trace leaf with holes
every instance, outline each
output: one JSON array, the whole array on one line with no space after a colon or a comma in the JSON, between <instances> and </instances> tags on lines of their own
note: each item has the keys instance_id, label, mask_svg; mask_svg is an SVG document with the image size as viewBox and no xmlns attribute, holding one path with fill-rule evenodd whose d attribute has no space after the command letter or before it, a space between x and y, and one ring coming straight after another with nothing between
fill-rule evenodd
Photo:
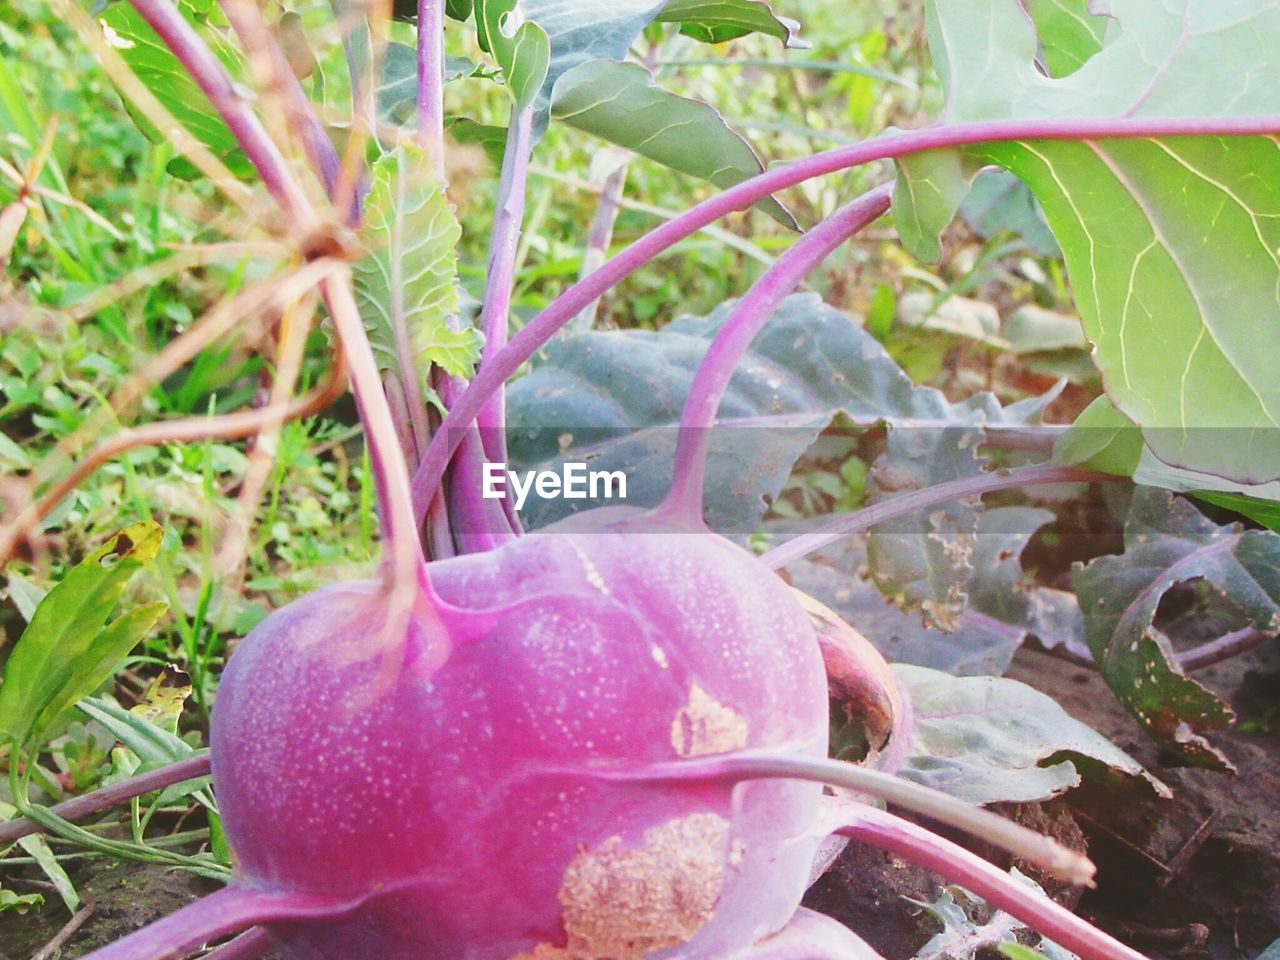
<instances>
[{"instance_id":1,"label":"leaf with holes","mask_svg":"<svg viewBox=\"0 0 1280 960\"><path fill-rule=\"evenodd\" d=\"M1276 533L1212 524L1189 502L1165 491L1142 487L1136 490L1125 527L1125 554L1102 557L1074 568L1073 579L1085 620L1085 636L1100 671L1117 696L1155 739L1191 764L1227 769L1230 763L1204 738L1205 733L1227 727L1234 717L1227 704L1181 671L1168 639L1153 624L1162 597L1177 584L1202 579L1240 612L1241 617L1259 629L1280 632L1280 537Z\"/></svg>"},{"instance_id":2,"label":"leaf with holes","mask_svg":"<svg viewBox=\"0 0 1280 960\"><path fill-rule=\"evenodd\" d=\"M373 164L371 187L365 203L365 220L361 235L368 250L352 267L360 311L381 369L424 380L429 364L437 364L451 374L469 376L479 355L480 333L469 326L456 328L449 322L459 311L456 246L462 231L427 154L414 144L403 144Z\"/></svg>"},{"instance_id":3,"label":"leaf with holes","mask_svg":"<svg viewBox=\"0 0 1280 960\"><path fill-rule=\"evenodd\" d=\"M918 612L901 610L876 588L867 562L866 535L851 536L785 568L787 576L795 586L836 610L847 622L855 623L889 661L934 668L956 675L1002 675L1018 648L1032 635L1045 647L1078 644L1083 632L1081 614L1072 594L1033 585L1022 569L1021 554L1038 529L1054 518L1050 512L1021 506L987 509L978 516L971 576L965 585L968 601L954 618L954 630L947 632L925 623Z\"/></svg>"},{"instance_id":4,"label":"leaf with holes","mask_svg":"<svg viewBox=\"0 0 1280 960\"><path fill-rule=\"evenodd\" d=\"M1084 325L1111 400L1141 427L1152 453L1169 464L1254 484L1280 478L1280 392L1274 373L1280 364L1280 152L1267 137L1180 137L1077 142L1024 140L935 151L902 162L894 213L904 241L917 255L937 256L939 231L952 219L979 168L993 162L1016 173L1034 191L1065 254ZM1037 31L1018 0L934 0L928 10L931 49L948 94L946 121L1121 117L1254 116L1275 114L1274 90L1280 79L1280 8L1271 0L1170 0L1111 0L1102 48L1069 77L1046 77L1037 69ZM1070 47L1077 58L1089 49L1078 36ZM1078 13L1084 4L1062 0L1061 9ZM1249 70L1222 69L1243 62Z\"/></svg>"}]
</instances>

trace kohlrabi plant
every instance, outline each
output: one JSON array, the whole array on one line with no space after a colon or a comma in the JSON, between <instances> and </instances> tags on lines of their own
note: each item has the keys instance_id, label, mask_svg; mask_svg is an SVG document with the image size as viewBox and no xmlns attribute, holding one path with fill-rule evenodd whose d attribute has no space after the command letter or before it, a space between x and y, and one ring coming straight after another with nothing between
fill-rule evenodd
<instances>
[{"instance_id":1,"label":"kohlrabi plant","mask_svg":"<svg viewBox=\"0 0 1280 960\"><path fill-rule=\"evenodd\" d=\"M1124 479L1261 511L1280 479L1280 113L1280 10L1272 0L928 0L929 46L948 98L936 124L882 135L768 169L711 106L667 92L632 49L673 31L712 44L756 32L795 44L797 26L758 0L422 0L408 11L417 47L397 42L389 4L334 0L331 18L247 0L117 0L92 14L65 0L58 7L92 47L145 133L175 147L174 174L203 177L250 218L275 273L246 280L111 399L117 416L151 383L246 324L276 323L276 376L252 410L131 427L102 439L71 465L37 469L9 505L0 550L6 559L97 464L137 445L213 437L275 436L282 422L326 406L349 380L364 430L381 528L382 562L374 579L330 584L274 612L244 637L220 678L209 749L48 810L13 776L17 818L0 825L0 844L50 830L125 799L210 774L233 866L226 888L91 955L96 960L160 960L235 934L214 956L349 960L817 960L876 956L852 930L798 905L837 836L883 848L929 868L1058 946L1088 960L1141 956L1004 870L882 805L914 811L1012 852L1047 875L1087 885L1095 869L1086 857L981 809L985 802L1044 799L1080 781L1080 758L1160 792L1133 761L1028 687L886 663L860 635L909 608L920 643L953 643L962 657L980 625L1009 642L986 656L1002 664L1027 635L1099 670L1142 724L1189 763L1225 766L1205 735L1230 715L1187 671L1274 635L1280 610L1280 543L1270 530L1216 526L1187 500L1147 488L1134 495L1126 553L1075 570L1076 595L1057 592L1058 634L1017 562L1044 513L1027 507L982 511L980 494L1039 485ZM1033 194L1061 247L1106 394L1066 433L1038 427L1051 395L1004 406L987 393L956 402L914 384L869 334L798 286L829 254L888 213L908 250L929 259L977 178L994 165L1013 172ZM569 125L720 189L591 270L512 334L512 289L532 156L550 123ZM659 331L557 335L614 286L696 231L743 209L797 226L777 194L813 177L892 160L897 173L805 229L740 298L707 319L684 318ZM801 456L835 418L888 429L863 508L804 529L768 524L762 556L744 546ZM459 225L445 191L448 142L480 143L501 159L482 299L472 311L459 295ZM1178 582L1204 579L1238 608L1238 630L1206 649L1178 656L1154 625L1160 599ZM80 680L38 686L0 718L14 754L33 747L27 716L60 711L94 689ZM445 85L499 80L510 97L507 123L489 126L446 111ZM348 76L304 86L291 62L300 30L319 46L340 39ZM306 334L322 310L334 345L329 381L294 397ZM858 567L883 604L866 620L822 580ZM998 786L982 780L946 736L992 748L1013 771ZM445 31L473 30L483 63L445 55ZM272 446L258 439L242 501L256 503ZM94 650L115 656L159 614L150 609ZM831 760L833 714L863 747ZM1008 718L955 735L942 701L956 714ZM10 692L38 662L14 653L3 692ZM579 460L593 468L582 501L565 498ZM5 237L21 230L27 193L4 213ZM105 563L134 544L124 533L96 562ZM102 625L120 592L92 607Z\"/></svg>"}]
</instances>

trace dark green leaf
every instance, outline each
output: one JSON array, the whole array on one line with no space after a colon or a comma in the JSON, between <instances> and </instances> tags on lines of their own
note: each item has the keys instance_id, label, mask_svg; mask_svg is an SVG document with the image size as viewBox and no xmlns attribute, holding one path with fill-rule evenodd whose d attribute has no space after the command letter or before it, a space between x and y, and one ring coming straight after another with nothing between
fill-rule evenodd
<instances>
[{"instance_id":1,"label":"dark green leaf","mask_svg":"<svg viewBox=\"0 0 1280 960\"><path fill-rule=\"evenodd\" d=\"M1171 796L1163 784L1148 775L1141 765L1089 727L1069 715L1054 699L1018 681L995 677L953 677L943 672L907 665L894 665L893 671L911 705L905 756L891 744L884 757L902 756L901 766L892 772L971 803L1034 802L1055 796L1081 782L1081 770L1105 772L1109 776L1140 779L1158 796Z\"/></svg>"},{"instance_id":2,"label":"dark green leaf","mask_svg":"<svg viewBox=\"0 0 1280 960\"><path fill-rule=\"evenodd\" d=\"M979 515L969 579L963 585L968 600L953 618L954 629L949 633L926 623L918 612L901 610L876 588L868 566L865 535L853 535L785 568L790 581L799 589L826 604L862 631L888 660L942 670L955 675L998 675L1004 672L1018 648L1033 634L1046 648L1080 640L1083 631L1081 614L1071 593L1034 586L1024 572L1019 558L1033 534L1054 517L1046 511L1021 507L988 508Z\"/></svg>"},{"instance_id":3,"label":"dark green leaf","mask_svg":"<svg viewBox=\"0 0 1280 960\"><path fill-rule=\"evenodd\" d=\"M1225 769L1230 765L1202 735L1229 725L1233 716L1227 704L1181 671L1169 641L1153 624L1162 597L1177 584L1202 579L1254 626L1265 631L1280 630L1280 537L1269 531L1242 531L1238 525L1219 527L1204 517L1190 502L1163 491L1142 487L1135 492L1125 528L1125 554L1100 558L1074 568L1074 582L1085 619L1085 636L1103 677L1119 698L1155 739L1193 764Z\"/></svg>"},{"instance_id":4,"label":"dark green leaf","mask_svg":"<svg viewBox=\"0 0 1280 960\"><path fill-rule=\"evenodd\" d=\"M168 608L162 603L150 604L130 610L108 625L107 621L135 572L155 559L163 533L157 524L144 522L125 528L73 569L46 595L8 659L0 692L0 732L23 744L35 737L59 715L110 677L120 660L136 645Z\"/></svg>"},{"instance_id":5,"label":"dark green leaf","mask_svg":"<svg viewBox=\"0 0 1280 960\"><path fill-rule=\"evenodd\" d=\"M374 163L361 236L366 245L366 254L352 266L359 308L380 367L423 380L431 363L457 375L469 376L479 355L480 333L467 325L455 329L449 321L459 312L456 246L462 231L430 161L419 147L404 143ZM401 354L409 354L417 369L402 371Z\"/></svg>"},{"instance_id":6,"label":"dark green leaf","mask_svg":"<svg viewBox=\"0 0 1280 960\"><path fill-rule=\"evenodd\" d=\"M495 166L500 167L504 158L507 131L504 127L479 123L469 117L450 117L446 122L446 127L451 135L458 143L478 146L482 148L489 159Z\"/></svg>"},{"instance_id":7,"label":"dark green leaf","mask_svg":"<svg viewBox=\"0 0 1280 960\"><path fill-rule=\"evenodd\" d=\"M473 4L472 0L446 0L446 13L448 17L460 21L466 21L471 15L473 8Z\"/></svg>"},{"instance_id":8,"label":"dark green leaf","mask_svg":"<svg viewBox=\"0 0 1280 960\"><path fill-rule=\"evenodd\" d=\"M1035 253L1048 257L1059 257L1061 251L1033 194L1021 180L1006 171L989 170L977 177L969 194L960 207L960 212L979 235L986 239L1005 230L1020 236Z\"/></svg>"},{"instance_id":9,"label":"dark green leaf","mask_svg":"<svg viewBox=\"0 0 1280 960\"><path fill-rule=\"evenodd\" d=\"M553 118L677 170L701 178L724 190L763 171L763 164L745 140L732 130L716 110L700 101L677 96L654 82L651 72L637 64L598 60L579 65L566 72L555 85L552 107ZM777 201L768 197L758 205L784 225L795 229L795 221Z\"/></svg>"},{"instance_id":10,"label":"dark green leaf","mask_svg":"<svg viewBox=\"0 0 1280 960\"><path fill-rule=\"evenodd\" d=\"M680 23L682 33L704 43L720 43L754 33L759 33L775 37L789 47L808 47L795 36L800 26L796 21L776 15L767 3L756 0L668 0L656 18L659 21Z\"/></svg>"}]
</instances>

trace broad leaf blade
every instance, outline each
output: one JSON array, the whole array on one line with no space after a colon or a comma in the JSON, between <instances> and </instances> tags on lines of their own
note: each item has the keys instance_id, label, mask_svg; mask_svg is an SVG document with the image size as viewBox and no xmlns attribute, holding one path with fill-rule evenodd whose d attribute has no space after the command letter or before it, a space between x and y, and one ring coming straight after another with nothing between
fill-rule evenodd
<instances>
[{"instance_id":1,"label":"broad leaf blade","mask_svg":"<svg viewBox=\"0 0 1280 960\"><path fill-rule=\"evenodd\" d=\"M1142 487L1136 491L1125 526L1125 555L1099 558L1074 569L1073 578L1085 619L1085 635L1101 674L1119 698L1154 738L1193 764L1225 769L1230 765L1207 741L1203 734L1228 726L1234 717L1228 706L1198 683L1183 674L1168 639L1153 624L1161 600L1176 584L1198 579L1208 583L1250 623L1261 630L1280 630L1280 536L1268 531L1243 531L1237 526L1219 527L1204 517L1189 502L1164 491Z\"/></svg>"},{"instance_id":2,"label":"broad leaf blade","mask_svg":"<svg viewBox=\"0 0 1280 960\"><path fill-rule=\"evenodd\" d=\"M352 267L359 308L380 367L422 381L431 363L455 375L469 376L479 355L480 334L470 327L454 328L450 321L459 311L456 247L462 230L425 153L415 145L404 144L379 158L372 168L372 185L366 200L362 237L368 250ZM416 369L402 371L401 356L407 356Z\"/></svg>"},{"instance_id":3,"label":"broad leaf blade","mask_svg":"<svg viewBox=\"0 0 1280 960\"><path fill-rule=\"evenodd\" d=\"M525 5L516 0L476 0L477 36L482 49L492 53L502 70L516 109L521 110L533 105L547 84L552 52L550 38L542 27L527 17Z\"/></svg>"},{"instance_id":4,"label":"broad leaf blade","mask_svg":"<svg viewBox=\"0 0 1280 960\"><path fill-rule=\"evenodd\" d=\"M1055 700L1025 684L1007 678L985 677L959 678L922 667L895 665L893 671L911 705L907 747L891 745L884 755L894 773L973 803L1034 802L1055 796L1081 782L1080 761L1090 761L1087 769L1101 769L1118 778L1139 778L1158 796L1170 796L1163 784L1151 777L1138 763L1091 728L1070 716Z\"/></svg>"},{"instance_id":5,"label":"broad leaf blade","mask_svg":"<svg viewBox=\"0 0 1280 960\"><path fill-rule=\"evenodd\" d=\"M128 3L113 3L105 10L100 18L107 41L131 68L138 78L179 123L207 147L238 177L251 178L256 172L230 130L188 72L140 14ZM240 74L242 59L236 49L208 31L201 32L233 76ZM140 129L154 142L167 140L164 132L156 129L140 112L130 111ZM178 0L176 7L189 22L198 26L201 19L192 3ZM195 169L180 157L171 166L171 172L184 177L195 176Z\"/></svg>"},{"instance_id":6,"label":"broad leaf blade","mask_svg":"<svg viewBox=\"0 0 1280 960\"><path fill-rule=\"evenodd\" d=\"M1280 478L1280 392L1272 387L1280 353L1280 155L1270 137L1184 137L1086 142L1022 141L944 151L900 164L904 181L921 180L918 190L900 189L894 201L905 241L927 256L968 190L968 174L982 163L997 163L1018 174L1034 191L1066 255L1084 325L1109 394L1118 407L1140 425L1152 453L1169 464L1254 484ZM1036 69L1037 35L1017 0L951 0L929 4L931 46L948 95L948 122L1028 118L1222 116L1261 116L1275 113L1274 88L1280 76L1280 10L1269 0L1112 1L1103 48L1067 78L1046 78ZM913 202L915 193L930 199L928 204Z\"/></svg>"},{"instance_id":7,"label":"broad leaf blade","mask_svg":"<svg viewBox=\"0 0 1280 960\"><path fill-rule=\"evenodd\" d=\"M73 569L43 599L7 661L0 693L0 733L25 744L62 712L109 677L118 662L164 612L164 604L152 604L127 612L108 627L106 623L135 573L155 558L163 536L159 526L148 521L125 528Z\"/></svg>"},{"instance_id":8,"label":"broad leaf blade","mask_svg":"<svg viewBox=\"0 0 1280 960\"><path fill-rule=\"evenodd\" d=\"M1044 55L1044 61L1051 75L1057 77L1068 75L1081 67L1093 56L1101 50L1105 33L1106 19L1091 13L1089 9L1091 0L1025 0L1025 6L1037 29Z\"/></svg>"},{"instance_id":9,"label":"broad leaf blade","mask_svg":"<svg viewBox=\"0 0 1280 960\"><path fill-rule=\"evenodd\" d=\"M720 113L706 103L674 94L655 83L651 72L637 64L595 60L566 71L554 88L552 111L553 118L684 173L692 175L725 189L764 171L764 166L748 143L727 125ZM758 205L783 225L794 228L796 222L774 198L767 198Z\"/></svg>"},{"instance_id":10,"label":"broad leaf blade","mask_svg":"<svg viewBox=\"0 0 1280 960\"><path fill-rule=\"evenodd\" d=\"M668 0L657 17L658 21L679 23L682 33L701 42L716 44L739 38L752 33L759 33L777 38L787 47L807 47L796 35L800 25L795 21L775 14L768 3L757 0Z\"/></svg>"}]
</instances>

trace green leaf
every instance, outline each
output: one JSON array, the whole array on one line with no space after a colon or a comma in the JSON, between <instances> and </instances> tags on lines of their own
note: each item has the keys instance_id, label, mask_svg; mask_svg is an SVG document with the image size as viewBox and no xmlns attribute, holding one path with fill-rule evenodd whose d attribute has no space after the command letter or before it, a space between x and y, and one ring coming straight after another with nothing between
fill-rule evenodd
<instances>
[{"instance_id":1,"label":"green leaf","mask_svg":"<svg viewBox=\"0 0 1280 960\"><path fill-rule=\"evenodd\" d=\"M1052 76L1061 77L1073 73L1101 50L1107 21L1104 17L1093 15L1089 10L1091 0L1026 0L1025 7L1035 24L1043 52L1044 61Z\"/></svg>"},{"instance_id":2,"label":"green leaf","mask_svg":"<svg viewBox=\"0 0 1280 960\"><path fill-rule=\"evenodd\" d=\"M544 79L532 103L535 110L535 135L540 137L549 118L552 90L560 76L577 65L596 59L623 61L634 42L664 6L663 0L500 0L489 3L490 10L508 11L515 7L519 23L534 22L546 35L550 44L550 57ZM491 26L502 18L480 15L485 5L477 2L477 32L483 43L495 32ZM522 67L517 88L527 89L530 71ZM517 24L507 23L507 33L511 32ZM506 69L501 56L496 56L502 66Z\"/></svg>"},{"instance_id":3,"label":"green leaf","mask_svg":"<svg viewBox=\"0 0 1280 960\"><path fill-rule=\"evenodd\" d=\"M446 119L446 128L457 143L479 146L494 165L501 168L504 156L507 132L505 127L481 123L467 117L455 116Z\"/></svg>"},{"instance_id":4,"label":"green leaf","mask_svg":"<svg viewBox=\"0 0 1280 960\"><path fill-rule=\"evenodd\" d=\"M361 233L367 252L352 266L358 304L380 368L425 382L429 364L436 364L453 375L470 376L479 354L480 334L470 327L453 328L451 321L459 311L456 247L462 230L426 153L415 145L405 143L379 158L372 167L372 182L365 206L365 221ZM416 370L401 370L401 355L411 357Z\"/></svg>"},{"instance_id":5,"label":"green leaf","mask_svg":"<svg viewBox=\"0 0 1280 960\"><path fill-rule=\"evenodd\" d=\"M381 66L381 75L377 92L378 115L385 122L403 125L412 122L416 116L417 80L416 49L408 44L392 41L385 45ZM464 57L447 56L444 77L445 83L477 74L481 68L473 61Z\"/></svg>"},{"instance_id":6,"label":"green leaf","mask_svg":"<svg viewBox=\"0 0 1280 960\"><path fill-rule=\"evenodd\" d=\"M1139 464L1144 446L1141 434L1131 420L1115 408L1106 396L1100 396L1081 412L1068 430L1054 444L1053 461L1066 466L1076 466L1121 476L1132 477Z\"/></svg>"},{"instance_id":7,"label":"green leaf","mask_svg":"<svg viewBox=\"0 0 1280 960\"><path fill-rule=\"evenodd\" d=\"M732 130L714 108L700 101L679 96L659 86L645 66L597 59L568 70L555 85L552 106L553 118L684 173L690 174L725 189L762 172L765 168L748 143ZM777 201L768 197L758 205L785 226L796 228L795 221Z\"/></svg>"},{"instance_id":8,"label":"green leaf","mask_svg":"<svg viewBox=\"0 0 1280 960\"><path fill-rule=\"evenodd\" d=\"M17 841L18 845L33 859L53 885L69 912L73 914L80 908L80 898L71 880L49 847L44 837L39 835L30 835ZM19 811L9 803L0 800L0 822L15 818ZM5 891L0 890L0 913L5 909ZM19 908L19 913L24 911Z\"/></svg>"},{"instance_id":9,"label":"green leaf","mask_svg":"<svg viewBox=\"0 0 1280 960\"><path fill-rule=\"evenodd\" d=\"M816 294L788 296L753 343L745 361L738 366L718 416L725 428L713 431L705 500L709 524L720 533L750 534L785 484L796 461L839 412L870 426L887 417L942 422L955 428L894 431L893 443L902 456L940 452L946 444L975 444L984 423L1024 418L1033 408L1015 406L1007 413L989 393L952 406L938 390L917 387L880 344L848 316L822 302ZM654 506L669 487L678 424L694 370L734 305L726 303L707 318L680 317L658 331L586 332L555 343L531 374L514 382L508 390L509 441L512 467L555 470L563 461L588 462L593 470L621 470L628 475L628 505ZM598 500L539 499L532 493L522 515L530 527L537 527L605 503ZM953 460L979 462L969 448L950 454Z\"/></svg>"},{"instance_id":10,"label":"green leaf","mask_svg":"<svg viewBox=\"0 0 1280 960\"><path fill-rule=\"evenodd\" d=\"M126 527L73 569L46 595L8 659L0 692L0 732L25 745L59 715L110 677L120 660L141 640L168 608L162 603L149 604L130 610L108 625L107 621L134 574L156 557L162 538L161 528L150 521Z\"/></svg>"},{"instance_id":11,"label":"green leaf","mask_svg":"<svg viewBox=\"0 0 1280 960\"><path fill-rule=\"evenodd\" d=\"M1171 796L1167 788L1148 774L1142 766L1100 734L1069 715L1054 699L1016 680L993 677L956 677L928 668L897 664L892 669L911 705L911 720L906 733L909 743L899 775L978 805L999 802L1035 802L1053 797L1080 783L1082 772L1137 781L1157 796Z\"/></svg>"},{"instance_id":12,"label":"green leaf","mask_svg":"<svg viewBox=\"0 0 1280 960\"><path fill-rule=\"evenodd\" d=\"M1280 536L1269 531L1242 531L1238 525L1220 527L1208 520L1187 501L1160 490L1140 486L1135 493L1125 527L1125 554L1100 558L1073 568L1073 578L1085 620L1085 636L1101 674L1122 702L1156 740L1192 764L1228 770L1230 763L1209 744L1202 734L1229 726L1234 716L1226 703L1182 672L1168 638L1153 624L1161 600L1176 584L1203 579L1249 623L1261 630L1280 630Z\"/></svg>"},{"instance_id":13,"label":"green leaf","mask_svg":"<svg viewBox=\"0 0 1280 960\"><path fill-rule=\"evenodd\" d=\"M255 176L255 170L228 127L187 71L141 15L128 3L112 3L100 17L107 41L132 69L138 78L180 124L208 148L238 177L249 179ZM201 34L233 77L243 75L243 59L235 48L211 31L201 30ZM131 109L134 121L148 138L163 143L168 138L139 112ZM178 0L176 7L190 23L199 28L204 18L196 6L186 0ZM170 172L188 178L197 176L195 168L182 157L170 164Z\"/></svg>"},{"instance_id":14,"label":"green leaf","mask_svg":"<svg viewBox=\"0 0 1280 960\"><path fill-rule=\"evenodd\" d=\"M756 33L772 36L782 41L786 47L802 48L809 46L795 37L800 25L796 21L775 15L768 3L757 0L668 0L655 20L679 23L682 33L704 43L720 43Z\"/></svg>"},{"instance_id":15,"label":"green leaf","mask_svg":"<svg viewBox=\"0 0 1280 960\"><path fill-rule=\"evenodd\" d=\"M18 894L10 890L0 888L0 915L10 910L20 915L25 913L33 907L37 908L43 905L44 901L43 895L37 893L33 894Z\"/></svg>"},{"instance_id":16,"label":"green leaf","mask_svg":"<svg viewBox=\"0 0 1280 960\"><path fill-rule=\"evenodd\" d=\"M1081 613L1072 594L1035 585L1022 569L1021 554L1038 529L1054 519L1050 512L1021 506L986 509L978 516L968 577L962 584L967 600L953 616L950 633L925 622L917 612L902 610L882 594L870 577L865 535L853 535L785 567L792 584L837 612L861 631L889 661L932 668L961 676L1002 675L1018 649L1033 634L1047 649L1077 640L1083 633Z\"/></svg>"},{"instance_id":17,"label":"green leaf","mask_svg":"<svg viewBox=\"0 0 1280 960\"><path fill-rule=\"evenodd\" d=\"M1061 252L1037 202L1027 186L1016 177L1005 171L990 169L978 176L959 210L975 231L985 239L1004 231L1015 233L1037 254L1047 257L1061 257Z\"/></svg>"},{"instance_id":18,"label":"green leaf","mask_svg":"<svg viewBox=\"0 0 1280 960\"><path fill-rule=\"evenodd\" d=\"M1242 494L1202 490L1193 492L1196 498L1208 503L1234 511L1280 534L1280 504L1273 500L1264 500Z\"/></svg>"},{"instance_id":19,"label":"green leaf","mask_svg":"<svg viewBox=\"0 0 1280 960\"><path fill-rule=\"evenodd\" d=\"M899 168L905 185L895 196L895 215L914 253L936 254L938 236L968 192L968 173L992 162L1015 172L1034 191L1065 254L1082 318L1109 396L1141 429L1153 455L1172 465L1254 484L1280 478L1280 392L1272 387L1280 359L1280 302L1280 154L1266 137L1185 137L1080 142L1031 140L957 148L903 161ZM948 96L947 122L1088 117L1251 116L1275 113L1274 89L1280 78L1280 11L1271 0L1112 1L1103 48L1067 78L1046 77L1037 69L1038 35L1018 0L933 0L928 11L931 47Z\"/></svg>"},{"instance_id":20,"label":"green leaf","mask_svg":"<svg viewBox=\"0 0 1280 960\"><path fill-rule=\"evenodd\" d=\"M471 15L473 8L472 0L446 0L446 6L445 11L447 16L458 21L466 21Z\"/></svg>"},{"instance_id":21,"label":"green leaf","mask_svg":"<svg viewBox=\"0 0 1280 960\"><path fill-rule=\"evenodd\" d=\"M133 763L141 762L142 766L131 774L161 767L190 757L199 752L174 733L159 726L136 710L126 710L104 699L87 697L77 702L77 708L91 719L97 721L138 758ZM209 778L205 777L169 786L160 792L159 803L171 803L196 793L203 804L212 808L212 803L204 794L210 783Z\"/></svg>"},{"instance_id":22,"label":"green leaf","mask_svg":"<svg viewBox=\"0 0 1280 960\"><path fill-rule=\"evenodd\" d=\"M532 106L546 84L551 61L551 42L545 30L534 21L526 18L524 7L518 0L476 0L477 38L482 49L492 54L503 71L507 87L518 111Z\"/></svg>"}]
</instances>

